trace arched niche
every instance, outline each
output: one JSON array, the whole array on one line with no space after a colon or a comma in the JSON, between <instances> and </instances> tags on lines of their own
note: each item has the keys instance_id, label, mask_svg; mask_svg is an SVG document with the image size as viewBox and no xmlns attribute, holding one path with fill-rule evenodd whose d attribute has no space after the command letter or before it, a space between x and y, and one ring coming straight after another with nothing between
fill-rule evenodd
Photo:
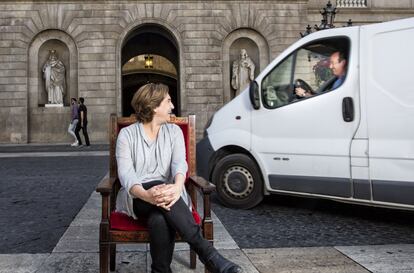
<instances>
[{"instance_id":1,"label":"arched niche","mask_svg":"<svg viewBox=\"0 0 414 273\"><path fill-rule=\"evenodd\" d=\"M269 49L268 44L264 37L255 30L242 28L244 29L238 29L230 33L224 40L222 49L223 54L222 58L223 62L223 95L224 103L226 103L232 99L234 95L234 91L231 86L232 63L239 58L241 49L245 49L255 65L255 77L266 67L269 62Z\"/></svg>"},{"instance_id":2,"label":"arched niche","mask_svg":"<svg viewBox=\"0 0 414 273\"><path fill-rule=\"evenodd\" d=\"M74 41L71 36L64 32L59 30L52 29L43 31L34 37L29 47L29 53L28 70L29 74L28 89L28 142L38 142L42 143L51 141L56 142L65 142L70 141L70 137L67 132L67 127L70 120L70 97L78 97L78 50ZM47 96L42 69L49 55L49 50L56 50L58 57L65 65L66 89L64 97L64 107L45 107L47 100Z\"/></svg>"}]
</instances>

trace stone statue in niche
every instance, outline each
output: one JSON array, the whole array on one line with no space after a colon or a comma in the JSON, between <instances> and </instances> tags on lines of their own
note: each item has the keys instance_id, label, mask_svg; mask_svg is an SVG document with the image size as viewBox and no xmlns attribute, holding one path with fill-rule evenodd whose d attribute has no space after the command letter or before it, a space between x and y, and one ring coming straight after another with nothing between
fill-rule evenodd
<instances>
[{"instance_id":1,"label":"stone statue in niche","mask_svg":"<svg viewBox=\"0 0 414 273\"><path fill-rule=\"evenodd\" d=\"M250 83L254 79L254 75L255 65L251 59L248 55L246 49L241 49L240 54L240 58L234 61L232 65L232 75L231 84L232 88L236 91L235 96L239 95L241 91L243 91Z\"/></svg>"},{"instance_id":2,"label":"stone statue in niche","mask_svg":"<svg viewBox=\"0 0 414 273\"><path fill-rule=\"evenodd\" d=\"M63 98L65 94L66 83L65 82L65 67L63 63L58 58L56 51L52 49L53 50L49 50L49 57L43 67L43 74L45 81L45 85L46 91L48 95L48 104L52 104L63 105Z\"/></svg>"}]
</instances>

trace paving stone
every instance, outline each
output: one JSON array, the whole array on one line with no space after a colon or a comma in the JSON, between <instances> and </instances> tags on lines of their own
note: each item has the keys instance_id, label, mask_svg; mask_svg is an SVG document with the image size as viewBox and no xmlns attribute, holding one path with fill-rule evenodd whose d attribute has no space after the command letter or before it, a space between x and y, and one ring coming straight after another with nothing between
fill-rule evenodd
<instances>
[{"instance_id":1,"label":"paving stone","mask_svg":"<svg viewBox=\"0 0 414 273\"><path fill-rule=\"evenodd\" d=\"M68 253L95 252L99 252L99 224L94 226L70 226L59 241L53 251L53 253Z\"/></svg>"},{"instance_id":2,"label":"paving stone","mask_svg":"<svg viewBox=\"0 0 414 273\"><path fill-rule=\"evenodd\" d=\"M0 254L0 273L31 273L36 271L44 262L50 254Z\"/></svg>"},{"instance_id":3,"label":"paving stone","mask_svg":"<svg viewBox=\"0 0 414 273\"><path fill-rule=\"evenodd\" d=\"M245 249L244 252L260 273L272 273L276 272L281 273L363 273L370 273L368 271L341 253L330 247L316 247L312 248L289 248L267 249Z\"/></svg>"},{"instance_id":4,"label":"paving stone","mask_svg":"<svg viewBox=\"0 0 414 273\"><path fill-rule=\"evenodd\" d=\"M100 209L101 207L101 195L95 191L90 195L90 197L86 203L80 211L76 216L74 220L72 221L71 226L99 226L100 221L101 217Z\"/></svg>"},{"instance_id":5,"label":"paving stone","mask_svg":"<svg viewBox=\"0 0 414 273\"><path fill-rule=\"evenodd\" d=\"M372 272L379 273L384 273L399 272L403 273L414 272L414 245L377 245L373 246L359 246L337 247L335 248L347 256L360 264Z\"/></svg>"}]
</instances>

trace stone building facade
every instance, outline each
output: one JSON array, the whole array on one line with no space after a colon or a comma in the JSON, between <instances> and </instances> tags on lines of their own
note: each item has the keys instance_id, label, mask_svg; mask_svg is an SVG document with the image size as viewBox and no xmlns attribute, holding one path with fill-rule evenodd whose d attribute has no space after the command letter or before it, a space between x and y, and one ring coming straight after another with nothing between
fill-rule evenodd
<instances>
[{"instance_id":1,"label":"stone building facade","mask_svg":"<svg viewBox=\"0 0 414 273\"><path fill-rule=\"evenodd\" d=\"M84 97L88 110L89 129L92 142L106 142L109 113L127 116L131 114L130 99L139 86L149 81L164 82L169 86L178 116L196 113L199 137L209 117L235 95L230 83L232 62L237 59L241 48L245 48L256 66L255 77L273 59L291 44L300 38L299 33L304 31L307 24L319 24L321 19L320 9L326 5L326 1L317 0L251 1L189 1L145 0L100 1L84 0L18 1L0 1L0 128L0 143L59 143L72 141L66 130L70 120L70 97ZM351 17L355 25L385 21L414 16L414 0L387 1L383 0L333 1L337 6L336 26L343 26ZM47 59L49 50L55 50L66 69L66 90L62 107L48 107L42 68ZM153 60L155 65L146 65L146 60Z\"/></svg>"}]
</instances>

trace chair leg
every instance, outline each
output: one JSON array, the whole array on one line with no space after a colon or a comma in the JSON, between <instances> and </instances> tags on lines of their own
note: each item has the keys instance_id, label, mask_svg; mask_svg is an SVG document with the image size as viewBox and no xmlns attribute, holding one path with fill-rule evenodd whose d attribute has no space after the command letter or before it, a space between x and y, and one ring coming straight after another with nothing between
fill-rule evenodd
<instances>
[{"instance_id":1,"label":"chair leg","mask_svg":"<svg viewBox=\"0 0 414 273\"><path fill-rule=\"evenodd\" d=\"M196 267L196 260L197 258L196 253L191 247L190 250L190 267L191 269L195 269Z\"/></svg>"},{"instance_id":2,"label":"chair leg","mask_svg":"<svg viewBox=\"0 0 414 273\"><path fill-rule=\"evenodd\" d=\"M99 249L100 247L100 259L99 263L100 269L100 273L108 273L108 266L109 250L109 246L106 244L102 244L101 242Z\"/></svg>"},{"instance_id":3,"label":"chair leg","mask_svg":"<svg viewBox=\"0 0 414 273\"><path fill-rule=\"evenodd\" d=\"M110 260L109 258L110 264L110 271L115 271L116 263L116 244L111 244L110 247Z\"/></svg>"},{"instance_id":4,"label":"chair leg","mask_svg":"<svg viewBox=\"0 0 414 273\"><path fill-rule=\"evenodd\" d=\"M204 272L206 273L210 273L210 272L204 264L204 269L205 267Z\"/></svg>"}]
</instances>

